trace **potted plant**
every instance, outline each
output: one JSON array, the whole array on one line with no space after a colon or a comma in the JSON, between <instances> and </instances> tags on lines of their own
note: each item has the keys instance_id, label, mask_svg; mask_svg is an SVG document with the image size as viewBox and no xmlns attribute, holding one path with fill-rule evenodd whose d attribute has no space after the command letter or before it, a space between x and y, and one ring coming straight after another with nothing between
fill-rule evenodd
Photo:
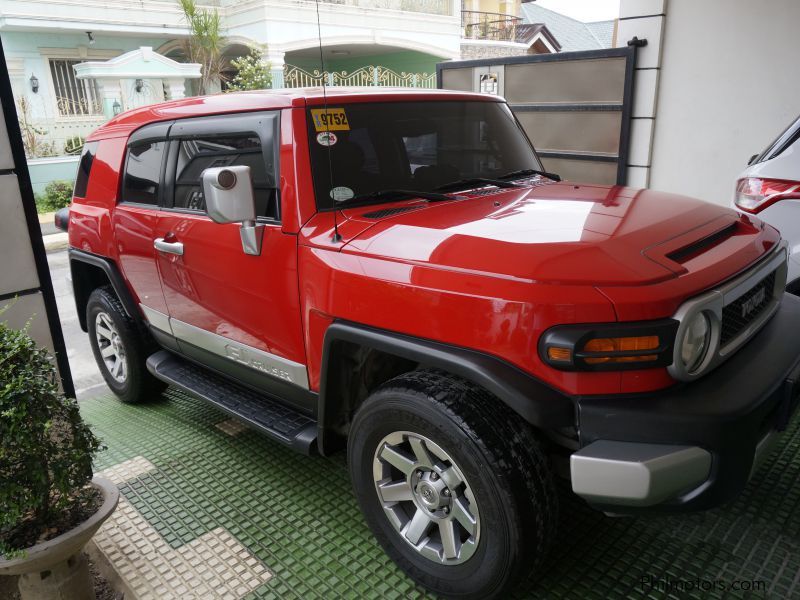
<instances>
[{"instance_id":1,"label":"potted plant","mask_svg":"<svg viewBox=\"0 0 800 600\"><path fill-rule=\"evenodd\" d=\"M82 420L75 400L66 398L59 390L55 369L45 350L38 348L26 332L13 330L0 321L0 575L20 575L19 586L22 599L55 598L60 600L94 598L93 586L82 549L117 506L119 492L110 481L92 477L92 458L100 448L100 442Z\"/></svg>"}]
</instances>

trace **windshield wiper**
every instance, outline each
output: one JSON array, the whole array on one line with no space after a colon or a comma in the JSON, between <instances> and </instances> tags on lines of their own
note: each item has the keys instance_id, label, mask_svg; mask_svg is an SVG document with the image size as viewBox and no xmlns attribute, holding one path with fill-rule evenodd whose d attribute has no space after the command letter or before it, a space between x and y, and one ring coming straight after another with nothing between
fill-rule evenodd
<instances>
[{"instance_id":1,"label":"windshield wiper","mask_svg":"<svg viewBox=\"0 0 800 600\"><path fill-rule=\"evenodd\" d=\"M557 174L541 170L531 169L519 169L499 176L498 179L509 179L535 175L540 175L556 181L561 181L561 177Z\"/></svg>"},{"instance_id":2,"label":"windshield wiper","mask_svg":"<svg viewBox=\"0 0 800 600\"><path fill-rule=\"evenodd\" d=\"M435 190L453 190L467 186L478 184L494 185L494 186L502 188L514 188L521 187L517 184L497 179L478 177L471 178L466 178L450 182L436 187Z\"/></svg>"},{"instance_id":3,"label":"windshield wiper","mask_svg":"<svg viewBox=\"0 0 800 600\"><path fill-rule=\"evenodd\" d=\"M356 204L362 202L373 200L383 200L387 201L395 199L412 198L420 198L432 202L454 200L460 199L462 197L448 195L440 193L398 189L386 189L355 196L338 204L339 206Z\"/></svg>"}]
</instances>

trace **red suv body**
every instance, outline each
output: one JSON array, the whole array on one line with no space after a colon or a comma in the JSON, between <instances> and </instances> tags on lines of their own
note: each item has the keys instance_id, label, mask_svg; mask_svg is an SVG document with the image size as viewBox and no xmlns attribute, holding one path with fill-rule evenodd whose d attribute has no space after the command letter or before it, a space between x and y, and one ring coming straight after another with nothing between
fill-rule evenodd
<instances>
[{"instance_id":1,"label":"red suv body","mask_svg":"<svg viewBox=\"0 0 800 600\"><path fill-rule=\"evenodd\" d=\"M493 96L437 91L337 89L217 95L143 107L116 117L88 138L68 222L76 302L108 384L126 400L139 399L149 377L179 385L297 449L329 453L349 441L353 476L364 512L385 548L412 576L444 595L462 593L452 574L480 556L481 540L490 546L491 500L480 507L484 520L455 517L455 542L447 519L459 509L456 496L479 511L482 486L452 451L461 434L485 450L475 431L497 432L512 455L525 436L504 430L524 426L535 464L568 473L574 491L602 510L618 513L704 509L729 499L745 485L755 465L794 411L800 342L789 330L796 327L800 302L785 294L786 250L777 231L749 215L684 197L625 187L563 182L544 171L505 102ZM433 398L444 385L454 399L436 409L461 428L441 439L412 427L425 416L408 397L396 406L390 392L398 377L404 390ZM241 185L256 213L241 222L221 223L209 216L213 192L224 212L230 187ZM464 583L484 596L500 593L513 577L519 557L506 556L507 575L481 563L471 571L487 574L486 581ZM381 482L396 479L411 491L388 501ZM379 441L370 428L411 412ZM121 318L95 297L99 288L116 297ZM508 491L518 504L544 501L533 491ZM420 510L428 520L423 538L412 533ZM481 410L496 412L507 424L488 426ZM406 472L396 456L410 457L423 466ZM535 525L543 546L547 527ZM234 402L221 389L240 390ZM210 184L203 178L228 171ZM545 473L539 487L553 484Z\"/></svg>"}]
</instances>

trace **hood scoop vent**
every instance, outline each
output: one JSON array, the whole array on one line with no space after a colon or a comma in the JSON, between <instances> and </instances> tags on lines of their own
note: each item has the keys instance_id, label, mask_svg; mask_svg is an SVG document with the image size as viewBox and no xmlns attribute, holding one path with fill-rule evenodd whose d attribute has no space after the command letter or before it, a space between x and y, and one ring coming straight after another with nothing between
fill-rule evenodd
<instances>
[{"instance_id":1,"label":"hood scoop vent","mask_svg":"<svg viewBox=\"0 0 800 600\"><path fill-rule=\"evenodd\" d=\"M383 209L362 214L362 217L373 219L379 219L415 210L423 207L416 205L414 206L406 206Z\"/></svg>"},{"instance_id":2,"label":"hood scoop vent","mask_svg":"<svg viewBox=\"0 0 800 600\"><path fill-rule=\"evenodd\" d=\"M683 247L666 254L667 258L677 263L681 264L709 250L734 235L737 229L737 223L734 222L721 229L709 235L691 243Z\"/></svg>"}]
</instances>

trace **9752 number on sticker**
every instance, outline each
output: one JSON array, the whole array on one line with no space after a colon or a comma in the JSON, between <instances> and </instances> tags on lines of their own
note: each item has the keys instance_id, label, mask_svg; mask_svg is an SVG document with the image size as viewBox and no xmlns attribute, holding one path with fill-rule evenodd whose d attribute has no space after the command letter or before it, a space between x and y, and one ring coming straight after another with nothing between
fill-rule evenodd
<instances>
[{"instance_id":1,"label":"9752 number on sticker","mask_svg":"<svg viewBox=\"0 0 800 600\"><path fill-rule=\"evenodd\" d=\"M328 108L326 109L312 109L311 113L315 128L317 132L324 131L335 131L337 130L346 131L350 130L350 128L344 108Z\"/></svg>"}]
</instances>

